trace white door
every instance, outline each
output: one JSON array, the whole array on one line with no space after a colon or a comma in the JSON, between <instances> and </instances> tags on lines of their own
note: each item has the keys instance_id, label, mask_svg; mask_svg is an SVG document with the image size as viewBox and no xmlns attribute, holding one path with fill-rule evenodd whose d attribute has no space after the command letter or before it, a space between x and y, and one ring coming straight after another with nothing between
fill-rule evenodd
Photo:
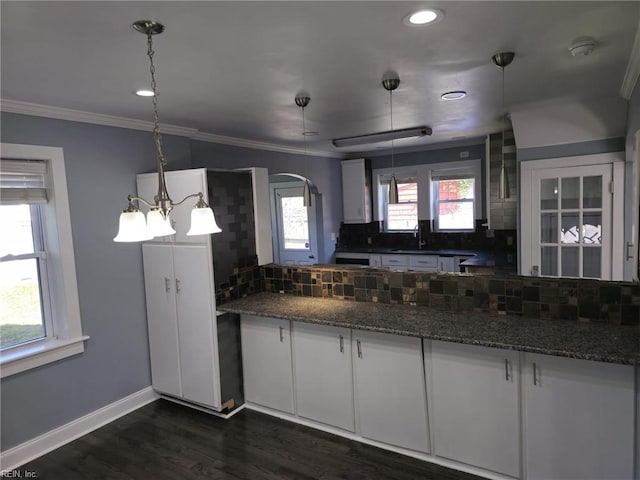
<instances>
[{"instance_id":1,"label":"white door","mask_svg":"<svg viewBox=\"0 0 640 480\"><path fill-rule=\"evenodd\" d=\"M525 438L526 480L627 480L633 478L634 447L634 368L630 366L527 353L523 374L525 401Z\"/></svg>"},{"instance_id":2,"label":"white door","mask_svg":"<svg viewBox=\"0 0 640 480\"><path fill-rule=\"evenodd\" d=\"M551 160L523 162L521 169L522 176L521 223L521 274L537 276L592 278L608 280L622 280L623 256L623 183L624 165L615 153Z\"/></svg>"},{"instance_id":3,"label":"white door","mask_svg":"<svg viewBox=\"0 0 640 480\"><path fill-rule=\"evenodd\" d=\"M356 396L358 407L360 433L363 437L420 452L429 452L428 427L426 413L426 394L421 338L353 330Z\"/></svg>"},{"instance_id":4,"label":"white door","mask_svg":"<svg viewBox=\"0 0 640 480\"><path fill-rule=\"evenodd\" d=\"M279 264L298 264L305 265L318 263L317 256L317 244L314 201L316 197L312 198L312 207L303 207L303 187L279 187L274 189L275 210L278 244Z\"/></svg>"},{"instance_id":5,"label":"white door","mask_svg":"<svg viewBox=\"0 0 640 480\"><path fill-rule=\"evenodd\" d=\"M431 341L431 414L434 439L433 450L435 455L518 478L520 471L520 373L518 352L500 349L436 341Z\"/></svg>"},{"instance_id":6,"label":"white door","mask_svg":"<svg viewBox=\"0 0 640 480\"><path fill-rule=\"evenodd\" d=\"M337 327L296 322L293 327L294 373L296 389L297 415L353 432L355 427L354 420L353 385L350 329Z\"/></svg>"},{"instance_id":7,"label":"white door","mask_svg":"<svg viewBox=\"0 0 640 480\"><path fill-rule=\"evenodd\" d=\"M241 315L241 341L243 365L244 391L246 401L292 414L294 413L290 321L286 320L248 315Z\"/></svg>"},{"instance_id":8,"label":"white door","mask_svg":"<svg viewBox=\"0 0 640 480\"><path fill-rule=\"evenodd\" d=\"M142 247L143 255L148 328L149 334L150 355L153 387L157 391L178 397L182 397L180 366L175 288L175 280L173 270L173 250L171 245L153 244L144 243Z\"/></svg>"},{"instance_id":9,"label":"white door","mask_svg":"<svg viewBox=\"0 0 640 480\"><path fill-rule=\"evenodd\" d=\"M211 270L209 263L208 247L204 245L177 245L173 247L174 254L175 286L177 302L180 361L183 398L216 408L220 408L220 384L218 364L216 320L213 280L210 276Z\"/></svg>"}]
</instances>

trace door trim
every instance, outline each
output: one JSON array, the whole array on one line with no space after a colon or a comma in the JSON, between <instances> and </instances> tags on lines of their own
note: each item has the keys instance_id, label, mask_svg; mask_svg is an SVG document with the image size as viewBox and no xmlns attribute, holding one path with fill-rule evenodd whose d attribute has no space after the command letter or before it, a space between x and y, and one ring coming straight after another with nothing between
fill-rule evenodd
<instances>
[{"instance_id":1,"label":"door trim","mask_svg":"<svg viewBox=\"0 0 640 480\"><path fill-rule=\"evenodd\" d=\"M609 153L526 161L520 163L520 208L521 226L519 251L520 263L518 274L529 276L531 269L532 233L532 223L531 206L533 190L533 172L540 169L589 166L594 165L611 165L614 189L612 203L611 273L610 280L623 280L623 262L618 259L622 259L624 242L624 215L618 212L624 212L624 152L613 152Z\"/></svg>"}]
</instances>

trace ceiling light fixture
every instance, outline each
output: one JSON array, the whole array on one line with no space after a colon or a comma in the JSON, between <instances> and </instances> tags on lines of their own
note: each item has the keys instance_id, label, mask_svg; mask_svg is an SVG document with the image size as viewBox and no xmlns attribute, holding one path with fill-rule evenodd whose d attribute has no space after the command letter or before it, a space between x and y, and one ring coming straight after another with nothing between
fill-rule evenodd
<instances>
[{"instance_id":1,"label":"ceiling light fixture","mask_svg":"<svg viewBox=\"0 0 640 480\"><path fill-rule=\"evenodd\" d=\"M432 134L432 129L427 126L421 126L410 128L393 130L376 133L350 137L346 137L332 140L333 145L336 147L347 147L388 141L407 138L420 137Z\"/></svg>"},{"instance_id":2,"label":"ceiling light fixture","mask_svg":"<svg viewBox=\"0 0 640 480\"><path fill-rule=\"evenodd\" d=\"M400 83L399 76L394 72L388 72L383 77L382 84L385 90L389 91L390 117L390 126L392 132L393 130L393 107L392 92L397 89ZM395 176L394 159L394 139L392 136L391 141L391 153L392 175L390 181L389 187L388 204L398 204L398 191L397 180Z\"/></svg>"},{"instance_id":3,"label":"ceiling light fixture","mask_svg":"<svg viewBox=\"0 0 640 480\"><path fill-rule=\"evenodd\" d=\"M142 89L143 90L138 90L134 93L137 95L143 97L150 97L154 96L154 92L152 90L148 90Z\"/></svg>"},{"instance_id":4,"label":"ceiling light fixture","mask_svg":"<svg viewBox=\"0 0 640 480\"><path fill-rule=\"evenodd\" d=\"M305 168L305 180L303 188L303 207L311 207L311 191L308 176L308 166L307 143L306 139L308 131L307 133L304 112L305 107L310 103L310 96L304 92L302 92L296 95L295 100L296 105L302 109L302 133L304 140Z\"/></svg>"},{"instance_id":5,"label":"ceiling light fixture","mask_svg":"<svg viewBox=\"0 0 640 480\"><path fill-rule=\"evenodd\" d=\"M586 56L593 52L596 45L596 41L591 37L587 36L583 36L575 39L568 48L573 57L580 56Z\"/></svg>"},{"instance_id":6,"label":"ceiling light fixture","mask_svg":"<svg viewBox=\"0 0 640 480\"><path fill-rule=\"evenodd\" d=\"M171 235L176 233L171 224L169 215L173 208L184 203L188 198L199 198L191 213L191 226L186 235L199 235L217 233L221 231L216 223L212 209L205 203L202 192L188 195L180 201L176 203L172 201L167 191L164 172L164 168L167 163L162 150L162 141L159 129L159 119L157 107L157 94L153 53L152 36L164 32L164 26L158 22L147 20L133 22L133 29L147 36L147 54L149 58L153 104L154 122L153 134L156 152L158 171L158 192L152 203L142 198L131 195L128 196L128 205L120 215L118 235L113 240L117 242L135 242L149 240L157 236ZM134 201L141 202L151 208L145 221L144 215L134 203Z\"/></svg>"},{"instance_id":7,"label":"ceiling light fixture","mask_svg":"<svg viewBox=\"0 0 640 480\"><path fill-rule=\"evenodd\" d=\"M421 26L434 23L442 19L444 12L440 10L434 9L425 9L409 14L403 18L403 24L410 26Z\"/></svg>"},{"instance_id":8,"label":"ceiling light fixture","mask_svg":"<svg viewBox=\"0 0 640 480\"><path fill-rule=\"evenodd\" d=\"M441 95L441 99L446 100L457 100L466 97L467 93L468 92L464 91L458 90L460 91L452 91L444 93Z\"/></svg>"},{"instance_id":9,"label":"ceiling light fixture","mask_svg":"<svg viewBox=\"0 0 640 480\"><path fill-rule=\"evenodd\" d=\"M512 52L501 52L493 56L492 59L495 65L502 69L502 103L503 117L502 126L501 163L498 195L499 199L506 199L510 198L510 188L508 174L505 163L505 154L504 150L505 140L505 126L507 122L507 113L505 109L505 84L504 69L513 61L515 54Z\"/></svg>"}]
</instances>

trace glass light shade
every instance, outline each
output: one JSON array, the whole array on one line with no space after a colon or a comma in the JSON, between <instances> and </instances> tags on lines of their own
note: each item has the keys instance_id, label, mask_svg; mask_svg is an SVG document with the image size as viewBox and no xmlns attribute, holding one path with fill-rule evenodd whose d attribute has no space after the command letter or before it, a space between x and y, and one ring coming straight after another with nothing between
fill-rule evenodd
<instances>
[{"instance_id":1,"label":"glass light shade","mask_svg":"<svg viewBox=\"0 0 640 480\"><path fill-rule=\"evenodd\" d=\"M215 221L213 210L208 207L199 208L197 207L192 209L191 214L191 225L190 229L187 233L188 236L209 234L218 233L222 231Z\"/></svg>"},{"instance_id":2,"label":"glass light shade","mask_svg":"<svg viewBox=\"0 0 640 480\"><path fill-rule=\"evenodd\" d=\"M153 209L148 212L147 217L147 226L150 234L154 237L167 236L172 235L176 233L171 224L169 215L165 220L160 211L156 209Z\"/></svg>"},{"instance_id":3,"label":"glass light shade","mask_svg":"<svg viewBox=\"0 0 640 480\"><path fill-rule=\"evenodd\" d=\"M152 239L154 237L149 233L143 212L138 211L126 212L121 213L119 221L119 228L117 236L114 239L115 242L138 242Z\"/></svg>"},{"instance_id":4,"label":"glass light shade","mask_svg":"<svg viewBox=\"0 0 640 480\"><path fill-rule=\"evenodd\" d=\"M395 176L396 175L392 175L389 186L389 194L388 203L391 204L397 204L398 202L398 189L397 180Z\"/></svg>"},{"instance_id":5,"label":"glass light shade","mask_svg":"<svg viewBox=\"0 0 640 480\"><path fill-rule=\"evenodd\" d=\"M310 185L308 180L305 180L304 186L303 189L303 206L306 207L310 207L312 206L311 193Z\"/></svg>"}]
</instances>

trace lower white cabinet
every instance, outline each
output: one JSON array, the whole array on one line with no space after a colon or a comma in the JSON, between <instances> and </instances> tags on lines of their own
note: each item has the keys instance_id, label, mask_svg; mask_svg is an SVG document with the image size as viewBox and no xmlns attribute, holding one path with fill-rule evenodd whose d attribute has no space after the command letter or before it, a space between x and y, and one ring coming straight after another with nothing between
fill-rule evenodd
<instances>
[{"instance_id":1,"label":"lower white cabinet","mask_svg":"<svg viewBox=\"0 0 640 480\"><path fill-rule=\"evenodd\" d=\"M350 329L331 326L294 322L293 327L294 375L297 412L298 416L352 432L355 430L353 395L353 383Z\"/></svg>"},{"instance_id":2,"label":"lower white cabinet","mask_svg":"<svg viewBox=\"0 0 640 480\"><path fill-rule=\"evenodd\" d=\"M294 414L294 404L292 370L291 337L291 322L287 320L256 316L243 314L241 318L241 339L245 400L257 404L287 413Z\"/></svg>"},{"instance_id":3,"label":"lower white cabinet","mask_svg":"<svg viewBox=\"0 0 640 480\"><path fill-rule=\"evenodd\" d=\"M430 447L429 442L426 403L426 393L421 339L417 338L366 331L353 330L354 351L355 391L361 437L420 452L429 452Z\"/></svg>"},{"instance_id":4,"label":"lower white cabinet","mask_svg":"<svg viewBox=\"0 0 640 480\"><path fill-rule=\"evenodd\" d=\"M520 472L520 382L519 353L514 351L431 340L431 361L429 365L428 343L425 339L425 352L426 370L430 377L430 403L433 437L433 451L435 455L518 478Z\"/></svg>"},{"instance_id":5,"label":"lower white cabinet","mask_svg":"<svg viewBox=\"0 0 640 480\"><path fill-rule=\"evenodd\" d=\"M147 243L143 245L143 259L153 389L165 394L217 409L221 408L220 378L218 364L216 317L211 264L208 245L180 245Z\"/></svg>"},{"instance_id":6,"label":"lower white cabinet","mask_svg":"<svg viewBox=\"0 0 640 480\"><path fill-rule=\"evenodd\" d=\"M523 373L525 401L525 436L526 480L556 480L560 479L591 480L629 480L633 478L634 460L634 368L630 366L527 353Z\"/></svg>"}]
</instances>

